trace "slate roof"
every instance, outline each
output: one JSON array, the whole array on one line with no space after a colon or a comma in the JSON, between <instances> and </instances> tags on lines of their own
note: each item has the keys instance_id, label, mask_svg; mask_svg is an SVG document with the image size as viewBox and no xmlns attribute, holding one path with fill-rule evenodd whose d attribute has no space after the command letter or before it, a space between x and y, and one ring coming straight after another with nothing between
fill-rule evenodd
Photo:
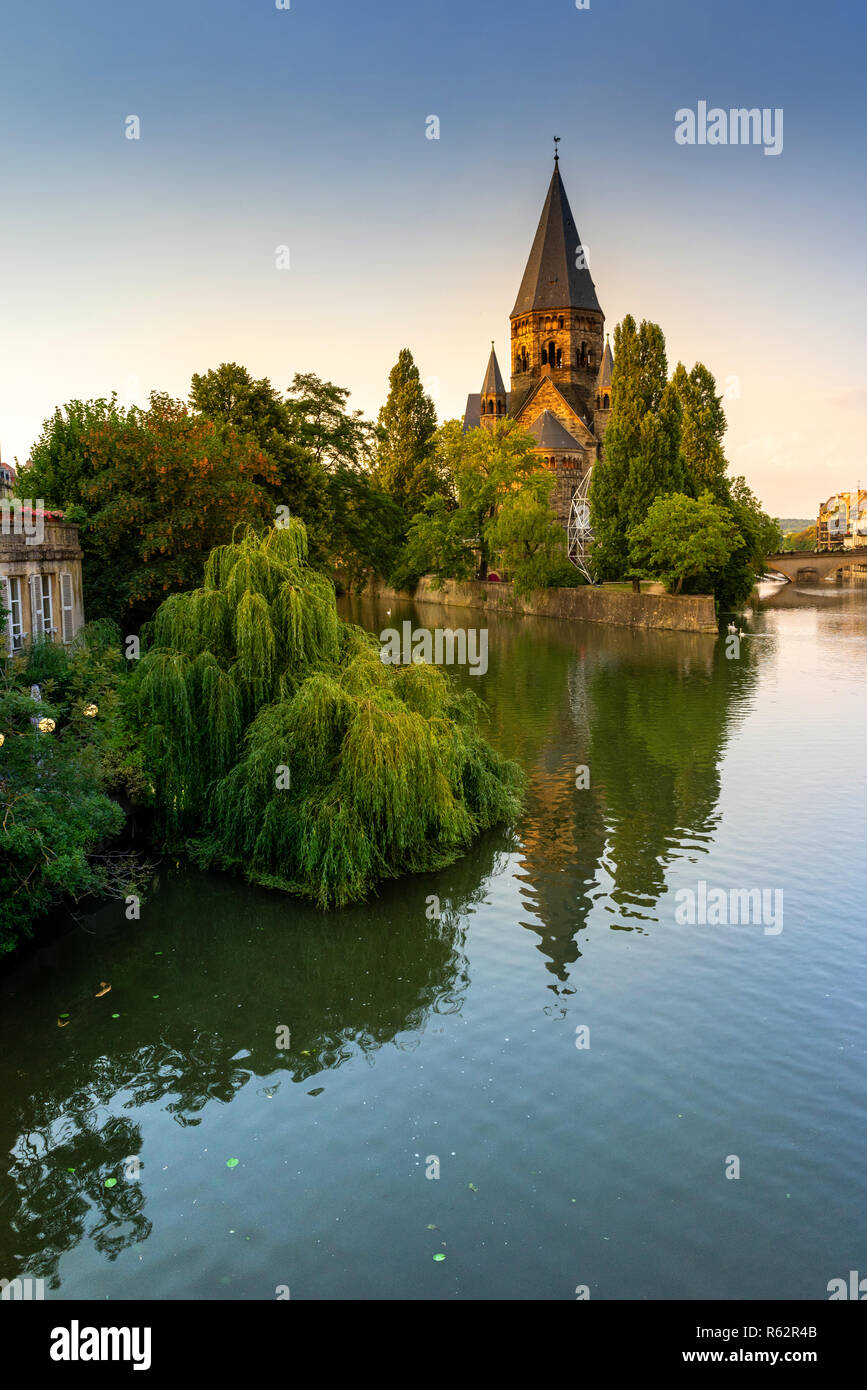
<instances>
[{"instance_id":1,"label":"slate roof","mask_svg":"<svg viewBox=\"0 0 867 1390\"><path fill-rule=\"evenodd\" d=\"M505 388L494 349L492 348L481 390L481 395L505 395Z\"/></svg>"},{"instance_id":2,"label":"slate roof","mask_svg":"<svg viewBox=\"0 0 867 1390\"><path fill-rule=\"evenodd\" d=\"M553 414L546 409L532 425L528 426L528 431L536 440L538 445L543 448L558 452L584 452L583 447Z\"/></svg>"},{"instance_id":3,"label":"slate roof","mask_svg":"<svg viewBox=\"0 0 867 1390\"><path fill-rule=\"evenodd\" d=\"M582 244L569 204L556 161L555 166L534 240L511 317L536 310L571 308L602 312L589 270L576 267L577 250Z\"/></svg>"}]
</instances>

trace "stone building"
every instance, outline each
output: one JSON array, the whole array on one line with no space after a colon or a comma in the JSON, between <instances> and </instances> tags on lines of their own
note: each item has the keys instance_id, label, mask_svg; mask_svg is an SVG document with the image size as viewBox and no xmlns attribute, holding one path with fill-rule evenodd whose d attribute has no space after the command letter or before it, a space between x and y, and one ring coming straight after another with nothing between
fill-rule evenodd
<instances>
[{"instance_id":1,"label":"stone building","mask_svg":"<svg viewBox=\"0 0 867 1390\"><path fill-rule=\"evenodd\" d=\"M540 465L557 473L552 501L559 520L566 526L573 497L590 468L601 455L603 436L610 415L612 354L604 332L604 317L560 174L558 157L555 153L554 170L510 321L511 345L511 390L506 392L493 344L481 391L468 395L463 428L490 427L506 414L515 419L535 437Z\"/></svg>"},{"instance_id":2,"label":"stone building","mask_svg":"<svg viewBox=\"0 0 867 1390\"><path fill-rule=\"evenodd\" d=\"M77 527L63 520L62 515L5 500L0 505L0 598L6 614L5 652L20 650L33 637L48 636L57 641L69 644L84 624L81 557Z\"/></svg>"}]
</instances>

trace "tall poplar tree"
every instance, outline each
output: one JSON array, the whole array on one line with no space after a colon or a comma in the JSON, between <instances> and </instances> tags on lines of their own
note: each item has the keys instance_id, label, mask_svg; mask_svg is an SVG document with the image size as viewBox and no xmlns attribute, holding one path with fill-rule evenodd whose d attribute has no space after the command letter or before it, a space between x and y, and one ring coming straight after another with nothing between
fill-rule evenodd
<instances>
[{"instance_id":1,"label":"tall poplar tree","mask_svg":"<svg viewBox=\"0 0 867 1390\"><path fill-rule=\"evenodd\" d=\"M376 464L376 479L380 486L393 497L406 513L407 521L422 508L425 497L438 490L439 484L435 445L436 413L433 401L424 391L418 369L409 350L404 347L390 373L388 397L378 416L380 439Z\"/></svg>"},{"instance_id":2,"label":"tall poplar tree","mask_svg":"<svg viewBox=\"0 0 867 1390\"><path fill-rule=\"evenodd\" d=\"M604 457L594 469L590 495L591 519L595 534L593 557L600 579L621 579L629 565L628 528L643 521L656 496L680 490L684 483L680 451L681 404L673 384L668 382L664 334L659 325L643 320L639 328L629 314L615 329L612 381L612 411L605 436Z\"/></svg>"},{"instance_id":3,"label":"tall poplar tree","mask_svg":"<svg viewBox=\"0 0 867 1390\"><path fill-rule=\"evenodd\" d=\"M682 363L678 363L672 381L682 408L681 447L687 485L696 496L704 489L710 489L718 498L724 489L723 481L727 466L722 444L726 423L721 396L716 395L716 385L713 374L699 361L689 373Z\"/></svg>"}]
</instances>

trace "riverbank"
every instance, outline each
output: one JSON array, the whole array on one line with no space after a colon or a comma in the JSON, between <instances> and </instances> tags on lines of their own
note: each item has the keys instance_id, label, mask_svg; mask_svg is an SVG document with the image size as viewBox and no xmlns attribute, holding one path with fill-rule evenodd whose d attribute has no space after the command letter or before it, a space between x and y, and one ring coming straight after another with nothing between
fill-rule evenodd
<instances>
[{"instance_id":1,"label":"riverbank","mask_svg":"<svg viewBox=\"0 0 867 1390\"><path fill-rule=\"evenodd\" d=\"M437 588L432 577L422 577L413 595L397 591L378 581L370 583L364 591L369 598L403 599L412 598L415 603L434 603L442 606L583 621L636 628L678 631L717 635L718 626L713 597L697 595L674 595L582 586L578 588L541 590L526 598L517 597L510 583L445 580Z\"/></svg>"}]
</instances>

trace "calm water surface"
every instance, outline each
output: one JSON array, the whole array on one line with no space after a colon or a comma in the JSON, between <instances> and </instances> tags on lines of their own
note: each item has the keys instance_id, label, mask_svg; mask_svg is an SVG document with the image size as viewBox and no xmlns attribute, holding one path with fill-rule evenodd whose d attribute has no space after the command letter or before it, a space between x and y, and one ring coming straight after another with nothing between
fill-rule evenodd
<instances>
[{"instance_id":1,"label":"calm water surface","mask_svg":"<svg viewBox=\"0 0 867 1390\"><path fill-rule=\"evenodd\" d=\"M286 1284L293 1298L573 1298L580 1283L596 1298L826 1298L827 1280L867 1266L864 1096L867 866L863 731L867 667L867 592L825 587L782 595L749 621L739 660L726 660L723 640L527 619L489 618L489 672L481 678L457 675L489 704L488 738L527 769L530 789L520 825L485 837L453 868L389 885L368 905L327 917L299 902L165 861L139 922L127 922L121 904L97 912L0 982L0 1275L44 1276L47 1298L271 1299ZM783 890L783 931L767 934L761 925L680 925L675 916L677 891L709 887ZM377 630L408 617L421 627L481 624L484 615L344 600L343 615ZM290 1047L276 1048L278 1026L290 1029ZM725 1178L731 1155L740 1160L740 1179ZM587 766L590 787L576 788L577 767ZM428 919L433 894L443 915Z\"/></svg>"}]
</instances>

